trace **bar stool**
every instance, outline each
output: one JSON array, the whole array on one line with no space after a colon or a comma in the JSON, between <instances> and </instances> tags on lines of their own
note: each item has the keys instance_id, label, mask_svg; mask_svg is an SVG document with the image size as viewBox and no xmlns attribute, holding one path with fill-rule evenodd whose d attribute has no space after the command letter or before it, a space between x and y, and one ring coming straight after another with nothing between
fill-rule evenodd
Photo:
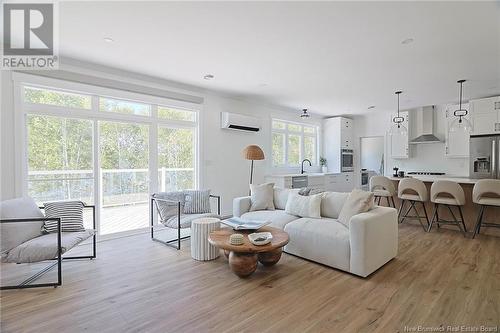
<instances>
[{"instance_id":1,"label":"bar stool","mask_svg":"<svg viewBox=\"0 0 500 333\"><path fill-rule=\"evenodd\" d=\"M473 189L472 199L474 203L481 205L480 211L478 217L473 236L472 238L475 238L476 234L479 234L481 226L490 227L500 227L500 224L492 223L487 223L483 222L484 213L487 207L500 207L500 180L487 179L477 181Z\"/></svg>"},{"instance_id":2,"label":"bar stool","mask_svg":"<svg viewBox=\"0 0 500 333\"><path fill-rule=\"evenodd\" d=\"M396 195L396 190L394 185L392 181L388 178L384 176L372 176L369 181L370 185L370 191L374 193L375 201L380 207L381 198L385 198L389 207L396 207L393 196ZM392 206L390 205L392 200Z\"/></svg>"},{"instance_id":3,"label":"bar stool","mask_svg":"<svg viewBox=\"0 0 500 333\"><path fill-rule=\"evenodd\" d=\"M426 232L429 224L428 215L426 209L425 204L428 200L428 194L427 189L424 183L420 180L413 178L405 178L400 180L398 188L398 196L401 200L401 204L398 215L399 223L401 223L407 218L419 219L418 220ZM421 203L425 214L425 216L420 216L416 207L416 203ZM407 209L406 213L402 214L404 207L407 201L410 203L410 207ZM416 214L417 215L413 216L408 215L412 207ZM424 217L427 223L427 227L421 222Z\"/></svg>"},{"instance_id":4,"label":"bar stool","mask_svg":"<svg viewBox=\"0 0 500 333\"><path fill-rule=\"evenodd\" d=\"M461 207L465 205L465 193L461 186L457 182L440 180L433 183L431 187L430 199L434 204L434 214L433 214L427 231L430 232L435 221L439 229L440 224L456 225L466 238L467 231ZM447 207L454 221L439 219L439 207L441 205ZM457 207L460 216L460 220L458 220L453 212L452 207Z\"/></svg>"}]
</instances>

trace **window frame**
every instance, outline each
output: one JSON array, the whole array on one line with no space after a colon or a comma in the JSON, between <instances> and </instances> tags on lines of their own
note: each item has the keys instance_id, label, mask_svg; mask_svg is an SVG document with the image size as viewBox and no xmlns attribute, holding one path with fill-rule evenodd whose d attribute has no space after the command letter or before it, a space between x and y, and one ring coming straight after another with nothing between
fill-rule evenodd
<instances>
[{"instance_id":1,"label":"window frame","mask_svg":"<svg viewBox=\"0 0 500 333\"><path fill-rule=\"evenodd\" d=\"M300 164L289 164L289 135L297 135L300 137L299 160L300 161L304 160L305 150L305 137L313 138L315 147L314 161L311 161L313 165L319 164L319 144L320 126L316 124L303 122L298 122L272 117L271 120L271 154L273 154L273 133L284 134L284 145L283 149L284 159L284 164L276 165L271 157L272 168L276 169L281 168L295 168L300 167ZM280 122L285 124L285 129L274 128L273 125L274 122ZM301 127L300 131L289 130L289 125L297 125ZM314 133L307 133L304 131L304 127L310 127L314 128Z\"/></svg>"},{"instance_id":2,"label":"window frame","mask_svg":"<svg viewBox=\"0 0 500 333\"><path fill-rule=\"evenodd\" d=\"M201 151L200 153L200 115L203 105L195 103L182 101L121 90L102 87L69 81L21 73L13 73L14 91L14 104L15 114L14 125L16 130L15 141L15 149L21 154L16 154L16 173L15 177L16 195L23 196L28 195L28 114L41 115L65 118L91 120L93 127L93 158L94 190L93 197L96 208L96 218L99 240L118 237L130 234L142 233L149 228L138 229L101 236L100 231L102 200L100 190L100 177L99 173L100 163L99 121L109 121L149 125L149 182L148 186L150 194L158 191L158 127L183 128L193 128L195 132L194 138L195 152L194 168L195 172L194 184L197 189L200 185L203 172L200 168ZM45 104L30 103L24 99L24 86L69 93L87 95L91 97L91 108L87 109ZM149 116L99 111L99 97L112 98L151 105L151 112ZM187 110L195 113L195 121L173 120L158 117L157 110L158 106Z\"/></svg>"}]
</instances>

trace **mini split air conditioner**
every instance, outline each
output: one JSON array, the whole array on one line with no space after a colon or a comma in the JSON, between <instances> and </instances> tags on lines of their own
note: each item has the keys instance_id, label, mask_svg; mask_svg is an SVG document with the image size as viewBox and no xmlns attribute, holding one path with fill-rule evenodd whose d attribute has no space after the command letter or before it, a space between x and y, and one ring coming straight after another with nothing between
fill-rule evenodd
<instances>
[{"instance_id":1,"label":"mini split air conditioner","mask_svg":"<svg viewBox=\"0 0 500 333\"><path fill-rule=\"evenodd\" d=\"M228 129L253 132L257 132L261 129L260 119L254 117L238 114L226 112L221 112L221 129Z\"/></svg>"}]
</instances>

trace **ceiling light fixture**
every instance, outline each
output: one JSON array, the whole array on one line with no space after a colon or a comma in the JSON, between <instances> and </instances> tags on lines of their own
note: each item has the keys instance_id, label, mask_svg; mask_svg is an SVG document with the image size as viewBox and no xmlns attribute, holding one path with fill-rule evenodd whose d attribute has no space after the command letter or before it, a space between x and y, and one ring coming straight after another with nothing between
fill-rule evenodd
<instances>
[{"instance_id":1,"label":"ceiling light fixture","mask_svg":"<svg viewBox=\"0 0 500 333\"><path fill-rule=\"evenodd\" d=\"M392 125L391 129L389 132L390 135L398 135L403 136L407 134L407 128L402 124L405 120L404 117L400 117L400 95L403 91L396 91L395 93L397 96L397 101L398 99L397 106L397 116L393 118L392 123L393 121L394 125Z\"/></svg>"},{"instance_id":2,"label":"ceiling light fixture","mask_svg":"<svg viewBox=\"0 0 500 333\"><path fill-rule=\"evenodd\" d=\"M375 105L372 105L367 108L367 109L371 110L369 109L375 109Z\"/></svg>"},{"instance_id":3,"label":"ceiling light fixture","mask_svg":"<svg viewBox=\"0 0 500 333\"><path fill-rule=\"evenodd\" d=\"M104 38L103 38L105 42L110 43L114 42L114 40L110 37L106 37Z\"/></svg>"},{"instance_id":4,"label":"ceiling light fixture","mask_svg":"<svg viewBox=\"0 0 500 333\"><path fill-rule=\"evenodd\" d=\"M308 113L308 109L302 109L302 113L300 115L301 118L308 118L311 116Z\"/></svg>"},{"instance_id":5,"label":"ceiling light fixture","mask_svg":"<svg viewBox=\"0 0 500 333\"><path fill-rule=\"evenodd\" d=\"M462 79L456 82L460 84L459 97L459 108L453 113L456 118L453 121L450 127L449 132L454 133L459 132L468 133L472 132L472 125L468 119L463 117L466 117L469 111L462 107L462 97L463 83L467 81Z\"/></svg>"},{"instance_id":6,"label":"ceiling light fixture","mask_svg":"<svg viewBox=\"0 0 500 333\"><path fill-rule=\"evenodd\" d=\"M214 79L214 75L210 74L206 74L203 78L206 80L210 80Z\"/></svg>"},{"instance_id":7,"label":"ceiling light fixture","mask_svg":"<svg viewBox=\"0 0 500 333\"><path fill-rule=\"evenodd\" d=\"M401 44L406 45L411 43L415 41L414 40L413 38L408 38L404 39L401 43Z\"/></svg>"}]
</instances>

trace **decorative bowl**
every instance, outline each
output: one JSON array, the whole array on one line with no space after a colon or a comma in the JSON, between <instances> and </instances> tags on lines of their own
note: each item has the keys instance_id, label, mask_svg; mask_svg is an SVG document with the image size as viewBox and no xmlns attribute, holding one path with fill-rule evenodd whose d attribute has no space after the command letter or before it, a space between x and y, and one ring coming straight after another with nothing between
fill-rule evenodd
<instances>
[{"instance_id":1,"label":"decorative bowl","mask_svg":"<svg viewBox=\"0 0 500 333\"><path fill-rule=\"evenodd\" d=\"M256 232L258 233L253 233L248 235L248 237L251 243L258 246L263 245L270 243L273 237L271 233L269 232Z\"/></svg>"}]
</instances>

